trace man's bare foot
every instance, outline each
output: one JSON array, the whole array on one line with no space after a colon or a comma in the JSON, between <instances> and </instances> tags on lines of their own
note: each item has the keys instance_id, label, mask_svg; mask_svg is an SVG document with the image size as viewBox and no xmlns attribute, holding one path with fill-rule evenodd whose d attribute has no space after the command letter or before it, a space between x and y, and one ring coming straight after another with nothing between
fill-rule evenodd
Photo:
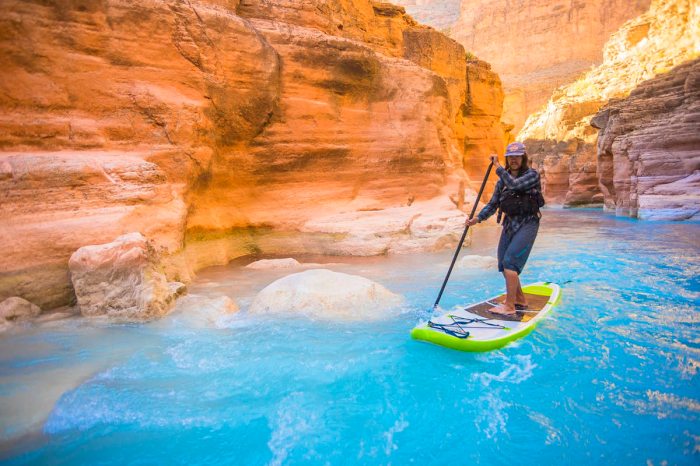
<instances>
[{"instance_id":1,"label":"man's bare foot","mask_svg":"<svg viewBox=\"0 0 700 466\"><path fill-rule=\"evenodd\" d=\"M515 306L515 310L527 310L528 308L528 304L526 303L517 303L516 301Z\"/></svg>"},{"instance_id":2,"label":"man's bare foot","mask_svg":"<svg viewBox=\"0 0 700 466\"><path fill-rule=\"evenodd\" d=\"M517 311L513 308L508 307L504 304L499 304L490 310L491 313L502 315L515 315Z\"/></svg>"}]
</instances>

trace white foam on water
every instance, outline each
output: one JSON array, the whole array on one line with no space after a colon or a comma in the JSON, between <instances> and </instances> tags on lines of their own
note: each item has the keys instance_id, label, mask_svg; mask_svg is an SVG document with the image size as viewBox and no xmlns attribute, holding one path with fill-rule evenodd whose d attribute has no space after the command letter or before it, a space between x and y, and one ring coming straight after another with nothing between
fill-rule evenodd
<instances>
[{"instance_id":1,"label":"white foam on water","mask_svg":"<svg viewBox=\"0 0 700 466\"><path fill-rule=\"evenodd\" d=\"M304 409L304 394L300 392L293 392L281 401L275 414L269 421L269 426L272 431L271 437L267 444L274 457L268 464L274 466L285 464L291 450L301 442L303 438L311 435L319 430L319 422L318 413Z\"/></svg>"},{"instance_id":2,"label":"white foam on water","mask_svg":"<svg viewBox=\"0 0 700 466\"><path fill-rule=\"evenodd\" d=\"M391 428L382 434L386 440L384 451L387 456L390 456L392 452L398 449L398 445L394 441L394 435L403 431L410 426L409 424L404 418L401 414L400 418L395 421Z\"/></svg>"},{"instance_id":3,"label":"white foam on water","mask_svg":"<svg viewBox=\"0 0 700 466\"><path fill-rule=\"evenodd\" d=\"M519 384L528 379L533 375L534 369L538 366L532 360L531 354L519 355L514 356L515 362L511 363L507 362L505 367L499 374L494 374L486 372L476 373L472 375L472 380L477 381L487 387L493 382L505 382L515 384Z\"/></svg>"},{"instance_id":4,"label":"white foam on water","mask_svg":"<svg viewBox=\"0 0 700 466\"><path fill-rule=\"evenodd\" d=\"M527 414L529 418L544 428L547 434L545 441L545 445L550 445L555 443L560 444L562 436L560 431L554 427L552 420L546 416L540 413L535 412L531 412Z\"/></svg>"},{"instance_id":5,"label":"white foam on water","mask_svg":"<svg viewBox=\"0 0 700 466\"><path fill-rule=\"evenodd\" d=\"M474 423L478 431L484 434L487 438L491 439L499 433L507 433L506 425L508 418L506 410L512 405L504 401L494 392L489 392L479 398L476 403L478 414L474 421Z\"/></svg>"}]
</instances>

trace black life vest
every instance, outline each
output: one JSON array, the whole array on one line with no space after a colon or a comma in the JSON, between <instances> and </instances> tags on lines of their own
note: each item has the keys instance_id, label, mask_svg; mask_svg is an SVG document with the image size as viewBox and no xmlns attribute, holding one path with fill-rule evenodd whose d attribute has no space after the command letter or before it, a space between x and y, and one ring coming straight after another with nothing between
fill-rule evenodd
<instances>
[{"instance_id":1,"label":"black life vest","mask_svg":"<svg viewBox=\"0 0 700 466\"><path fill-rule=\"evenodd\" d=\"M524 217L536 215L540 217L540 208L545 205L545 201L540 189L532 188L525 191L519 191L513 190L503 187L500 195L499 204L498 222L500 223L502 213L509 217Z\"/></svg>"},{"instance_id":2,"label":"black life vest","mask_svg":"<svg viewBox=\"0 0 700 466\"><path fill-rule=\"evenodd\" d=\"M510 217L520 217L534 215L538 213L540 208L544 205L544 199L541 193L536 190L520 191L516 191L508 189L503 189L499 206L501 211Z\"/></svg>"}]
</instances>

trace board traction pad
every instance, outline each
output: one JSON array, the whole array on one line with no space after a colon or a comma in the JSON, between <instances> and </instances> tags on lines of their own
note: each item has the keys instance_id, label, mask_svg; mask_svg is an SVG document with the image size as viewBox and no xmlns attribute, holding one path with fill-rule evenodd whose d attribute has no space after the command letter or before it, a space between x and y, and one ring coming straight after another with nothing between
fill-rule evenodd
<instances>
[{"instance_id":1,"label":"board traction pad","mask_svg":"<svg viewBox=\"0 0 700 466\"><path fill-rule=\"evenodd\" d=\"M487 301L479 303L463 309L466 311L488 319L495 319L503 321L526 322L535 317L546 305L549 301L550 296L544 296L526 293L525 294L528 304L527 312L518 311L513 315L507 315L497 314L490 311L494 306ZM503 294L490 302L494 304L499 304L504 302L507 295Z\"/></svg>"}]
</instances>

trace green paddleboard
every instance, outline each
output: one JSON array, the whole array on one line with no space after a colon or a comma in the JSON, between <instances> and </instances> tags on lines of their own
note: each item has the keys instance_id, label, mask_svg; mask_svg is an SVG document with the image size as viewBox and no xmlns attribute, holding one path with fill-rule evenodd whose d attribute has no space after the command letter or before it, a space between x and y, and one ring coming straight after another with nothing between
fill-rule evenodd
<instances>
[{"instance_id":1,"label":"green paddleboard","mask_svg":"<svg viewBox=\"0 0 700 466\"><path fill-rule=\"evenodd\" d=\"M428 322L422 322L411 331L413 339L425 341L457 350L477 352L482 352L501 348L509 343L529 334L560 300L562 291L558 285L548 282L539 282L522 287L528 302L528 309L519 311L513 316L503 316L489 311L496 305L505 300L505 295L496 296L485 301L468 306L462 309L455 309L434 317Z\"/></svg>"}]
</instances>

